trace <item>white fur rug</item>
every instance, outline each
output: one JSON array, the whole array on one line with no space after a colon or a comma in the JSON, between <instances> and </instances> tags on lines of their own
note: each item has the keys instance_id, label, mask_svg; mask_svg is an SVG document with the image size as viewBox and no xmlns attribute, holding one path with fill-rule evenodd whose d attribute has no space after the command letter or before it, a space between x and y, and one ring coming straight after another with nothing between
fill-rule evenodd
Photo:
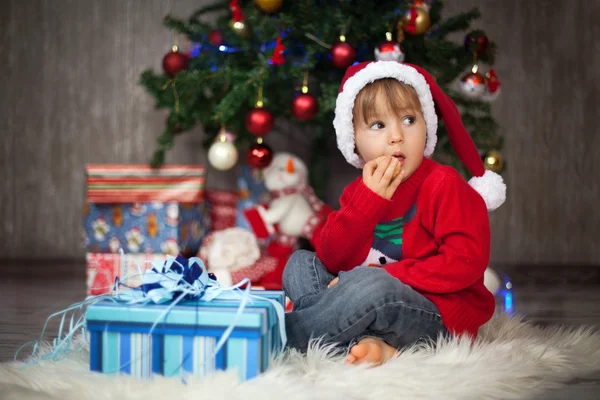
<instances>
[{"instance_id":1,"label":"white fur rug","mask_svg":"<svg viewBox=\"0 0 600 400\"><path fill-rule=\"evenodd\" d=\"M17 362L0 364L0 398L7 400L26 399L80 400L91 399L137 400L230 399L258 400L273 399L367 399L380 400L390 398L417 399L524 399L600 369L600 334L589 329L539 328L514 318L498 315L482 328L479 339L472 346L468 341L451 340L437 343L437 347L428 346L407 350L397 358L380 367L368 369L363 366L346 366L341 358L328 355L327 348L313 348L306 357L292 352L287 354L268 372L248 382L240 382L234 373L220 372L200 380L193 380L184 385L177 379L157 377L149 382L125 376L109 377L88 371L88 352L71 353L68 358L55 363L46 361L24 368Z\"/></svg>"}]
</instances>

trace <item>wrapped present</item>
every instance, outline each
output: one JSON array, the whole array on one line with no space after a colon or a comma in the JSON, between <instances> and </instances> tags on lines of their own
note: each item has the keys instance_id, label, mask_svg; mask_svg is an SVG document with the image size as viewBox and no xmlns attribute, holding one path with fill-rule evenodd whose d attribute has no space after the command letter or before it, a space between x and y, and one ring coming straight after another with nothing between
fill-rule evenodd
<instances>
[{"instance_id":1,"label":"wrapped present","mask_svg":"<svg viewBox=\"0 0 600 400\"><path fill-rule=\"evenodd\" d=\"M245 210L267 202L270 200L270 196L269 192L266 188L264 183L260 176L261 171L251 168L247 165L243 165L240 169L240 174L237 181L239 196L237 202L237 226L245 229L251 231L251 228L244 214Z\"/></svg>"},{"instance_id":2,"label":"wrapped present","mask_svg":"<svg viewBox=\"0 0 600 400\"><path fill-rule=\"evenodd\" d=\"M269 197L269 193L260 177L260 171L252 169L247 165L242 165L237 180L237 190L220 190L212 189L206 191L206 196L210 211L211 231L218 231L235 227L239 227L250 230L250 227L243 212L246 209L268 201Z\"/></svg>"},{"instance_id":3,"label":"wrapped present","mask_svg":"<svg viewBox=\"0 0 600 400\"><path fill-rule=\"evenodd\" d=\"M86 314L87 328L90 334L90 369L108 374L125 373L140 377L149 377L153 374L185 377L191 375L200 377L214 370L236 369L242 381L252 378L268 368L272 359L281 352L285 342L285 332L283 316L286 301L284 291L273 291L226 289L220 288L217 282L206 277L207 273L200 260L188 263L181 257L167 261L163 267L154 266L146 272L140 288L110 299L103 299L89 306Z\"/></svg>"},{"instance_id":4,"label":"wrapped present","mask_svg":"<svg viewBox=\"0 0 600 400\"><path fill-rule=\"evenodd\" d=\"M144 165L90 165L86 167L87 201L84 211L84 222L86 250L90 253L116 253L122 248L126 253L193 254L197 252L204 237L209 229L204 197L205 167L176 165L166 166L156 170Z\"/></svg>"},{"instance_id":5,"label":"wrapped present","mask_svg":"<svg viewBox=\"0 0 600 400\"><path fill-rule=\"evenodd\" d=\"M217 231L227 229L236 226L237 212L236 206L238 195L235 191L217 190L209 190L206 194L210 218L210 231Z\"/></svg>"},{"instance_id":6,"label":"wrapped present","mask_svg":"<svg viewBox=\"0 0 600 400\"><path fill-rule=\"evenodd\" d=\"M160 254L134 254L86 253L87 295L100 295L111 291L115 283L116 278L126 279L129 286L136 287L141 284L141 277L146 270L152 267L152 263L164 260L164 255ZM126 286L120 290L127 290Z\"/></svg>"}]
</instances>

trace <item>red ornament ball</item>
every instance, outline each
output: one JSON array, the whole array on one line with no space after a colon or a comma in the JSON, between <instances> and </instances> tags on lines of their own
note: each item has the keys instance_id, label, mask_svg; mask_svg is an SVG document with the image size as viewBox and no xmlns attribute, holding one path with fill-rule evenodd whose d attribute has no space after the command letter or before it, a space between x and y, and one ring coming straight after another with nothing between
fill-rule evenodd
<instances>
[{"instance_id":1,"label":"red ornament ball","mask_svg":"<svg viewBox=\"0 0 600 400\"><path fill-rule=\"evenodd\" d=\"M392 61L403 62L405 58L405 55L399 43L392 41L385 41L375 48L374 53L375 59L379 61Z\"/></svg>"},{"instance_id":2,"label":"red ornament ball","mask_svg":"<svg viewBox=\"0 0 600 400\"><path fill-rule=\"evenodd\" d=\"M486 81L485 76L478 72L472 72L465 75L461 80L460 87L462 91L467 97L474 98L478 98L482 96L486 90Z\"/></svg>"},{"instance_id":3,"label":"red ornament ball","mask_svg":"<svg viewBox=\"0 0 600 400\"><path fill-rule=\"evenodd\" d=\"M208 42L214 46L220 46L222 43L223 39L222 35L219 31L215 29L208 34L207 37Z\"/></svg>"},{"instance_id":4,"label":"red ornament ball","mask_svg":"<svg viewBox=\"0 0 600 400\"><path fill-rule=\"evenodd\" d=\"M247 114L245 121L245 125L247 130L256 136L263 136L270 132L273 128L274 120L273 115L267 110L263 108L255 108Z\"/></svg>"},{"instance_id":5,"label":"red ornament ball","mask_svg":"<svg viewBox=\"0 0 600 400\"><path fill-rule=\"evenodd\" d=\"M356 51L351 45L346 42L341 42L341 41L334 44L331 49L330 54L332 63L336 68L344 69L348 67L355 61L356 57Z\"/></svg>"},{"instance_id":6,"label":"red ornament ball","mask_svg":"<svg viewBox=\"0 0 600 400\"><path fill-rule=\"evenodd\" d=\"M187 56L180 52L175 50L168 53L164 56L162 64L164 72L168 75L172 77L178 73L188 68L189 60Z\"/></svg>"},{"instance_id":7,"label":"red ornament ball","mask_svg":"<svg viewBox=\"0 0 600 400\"><path fill-rule=\"evenodd\" d=\"M298 120L303 121L307 121L315 117L319 109L319 105L317 100L313 95L303 93L296 96L292 102L291 109L292 113Z\"/></svg>"},{"instance_id":8,"label":"red ornament ball","mask_svg":"<svg viewBox=\"0 0 600 400\"><path fill-rule=\"evenodd\" d=\"M271 162L273 157L273 152L271 148L267 145L263 143L257 143L250 147L247 153L247 162L252 168L259 169L263 169L268 166Z\"/></svg>"},{"instance_id":9,"label":"red ornament ball","mask_svg":"<svg viewBox=\"0 0 600 400\"><path fill-rule=\"evenodd\" d=\"M465 48L469 53L477 52L478 55L482 55L488 49L489 41L483 30L474 30L468 34L465 38L464 42Z\"/></svg>"}]
</instances>

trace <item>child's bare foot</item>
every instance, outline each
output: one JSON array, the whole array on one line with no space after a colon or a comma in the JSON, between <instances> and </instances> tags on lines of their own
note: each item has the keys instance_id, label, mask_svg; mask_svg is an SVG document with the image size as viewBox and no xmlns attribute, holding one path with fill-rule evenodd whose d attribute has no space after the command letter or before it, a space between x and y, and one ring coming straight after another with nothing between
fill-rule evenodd
<instances>
[{"instance_id":1,"label":"child's bare foot","mask_svg":"<svg viewBox=\"0 0 600 400\"><path fill-rule=\"evenodd\" d=\"M365 362L380 365L392 358L396 354L396 349L379 339L371 337L366 337L352 347L346 359L346 364L359 364Z\"/></svg>"}]
</instances>

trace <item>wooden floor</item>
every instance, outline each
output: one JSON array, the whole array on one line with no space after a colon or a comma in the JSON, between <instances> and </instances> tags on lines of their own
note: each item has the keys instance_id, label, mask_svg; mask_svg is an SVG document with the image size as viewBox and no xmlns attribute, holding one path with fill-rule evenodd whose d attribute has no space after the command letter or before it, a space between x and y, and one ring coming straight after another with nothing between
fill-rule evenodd
<instances>
[{"instance_id":1,"label":"wooden floor","mask_svg":"<svg viewBox=\"0 0 600 400\"><path fill-rule=\"evenodd\" d=\"M0 362L11 360L20 346L27 341L37 339L48 316L53 313L85 298L85 275L83 262L30 262L0 261ZM513 302L515 311L526 315L528 319L542 325L552 324L600 326L600 267L566 267L528 268L522 267L506 271L513 283ZM600 398L600 371L587 377L576 380L563 389L545 394L542 399L596 400ZM56 335L57 320L50 325L49 336Z\"/></svg>"}]
</instances>

